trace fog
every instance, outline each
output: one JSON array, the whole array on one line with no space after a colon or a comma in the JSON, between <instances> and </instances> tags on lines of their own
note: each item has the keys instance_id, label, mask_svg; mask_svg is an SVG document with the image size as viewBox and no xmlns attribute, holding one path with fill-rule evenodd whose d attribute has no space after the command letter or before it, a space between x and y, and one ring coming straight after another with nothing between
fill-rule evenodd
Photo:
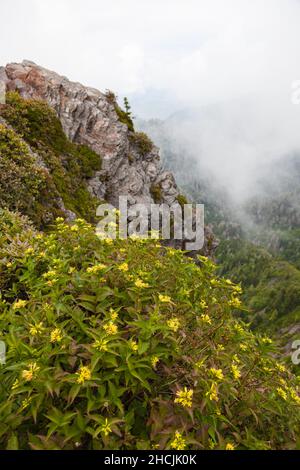
<instances>
[{"instance_id":1,"label":"fog","mask_svg":"<svg viewBox=\"0 0 300 470\"><path fill-rule=\"evenodd\" d=\"M300 106L292 103L292 84L300 78L300 0L150 0L115 0L108 2L101 0L13 0L1 3L0 64L27 59L54 70L72 79L97 88L114 90L121 98L128 95L135 114L142 118L168 119L170 133L178 145L198 158L234 196L240 198L253 190L252 181L256 179L261 165L298 150L300 146L299 130Z\"/></svg>"}]
</instances>

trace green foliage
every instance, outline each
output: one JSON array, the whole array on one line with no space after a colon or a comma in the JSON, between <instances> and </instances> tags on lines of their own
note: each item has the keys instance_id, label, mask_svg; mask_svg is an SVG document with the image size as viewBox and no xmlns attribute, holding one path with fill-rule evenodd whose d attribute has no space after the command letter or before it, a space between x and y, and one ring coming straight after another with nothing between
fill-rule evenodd
<instances>
[{"instance_id":1,"label":"green foliage","mask_svg":"<svg viewBox=\"0 0 300 470\"><path fill-rule=\"evenodd\" d=\"M91 196L86 185L86 179L92 177L96 171L101 170L101 158L87 146L75 144L69 141L63 131L61 124L54 111L45 103L41 101L22 99L18 93L8 93L6 103L1 113L4 118L42 159L49 169L52 182L52 189L47 191L46 200L50 199L48 206L52 204L52 194L56 192L63 200L66 208L89 220L93 220L97 203L96 199Z\"/></svg>"},{"instance_id":2,"label":"green foliage","mask_svg":"<svg viewBox=\"0 0 300 470\"><path fill-rule=\"evenodd\" d=\"M280 318L291 314L300 308L300 271L290 264L279 259L275 258L264 249L244 240L233 240L220 243L217 255L220 262L220 273L240 282L245 291L244 296L245 303L252 313L252 317L251 322L253 327L259 326L265 329L276 330L276 323Z\"/></svg>"},{"instance_id":3,"label":"green foliage","mask_svg":"<svg viewBox=\"0 0 300 470\"><path fill-rule=\"evenodd\" d=\"M153 143L149 137L143 132L136 132L132 134L131 133L130 138L132 142L137 148L138 152L143 156L145 156L152 151L153 147Z\"/></svg>"},{"instance_id":4,"label":"green foliage","mask_svg":"<svg viewBox=\"0 0 300 470\"><path fill-rule=\"evenodd\" d=\"M183 209L184 207L184 205L188 204L188 200L187 199L184 195L180 194L176 197L176 200L180 205Z\"/></svg>"},{"instance_id":5,"label":"green foliage","mask_svg":"<svg viewBox=\"0 0 300 470\"><path fill-rule=\"evenodd\" d=\"M158 204L162 202L162 190L160 184L152 184L150 188L150 193L155 203Z\"/></svg>"},{"instance_id":6,"label":"green foliage","mask_svg":"<svg viewBox=\"0 0 300 470\"><path fill-rule=\"evenodd\" d=\"M92 227L82 220L70 227L59 218L51 234L34 233L27 220L4 211L0 213L0 277L1 281L0 314L0 339L7 344L7 361L0 369L0 448L43 449L232 449L268 449L293 448L299 432L299 398L295 379L284 367L273 359L274 347L269 339L250 333L243 323L233 318L232 312L241 308L238 286L216 276L214 264L206 258L200 257L200 268L180 251L164 248L154 240L99 240Z\"/></svg>"},{"instance_id":7,"label":"green foliage","mask_svg":"<svg viewBox=\"0 0 300 470\"><path fill-rule=\"evenodd\" d=\"M59 195L48 172L39 164L36 157L31 154L29 148L15 131L0 124L0 205L11 210L18 210L32 218L38 227L45 224L51 213L54 218L61 214L57 201Z\"/></svg>"},{"instance_id":8,"label":"green foliage","mask_svg":"<svg viewBox=\"0 0 300 470\"><path fill-rule=\"evenodd\" d=\"M131 113L131 109L127 98L124 98L124 101L125 111L118 105L117 101L117 97L114 92L110 91L112 90L107 90L105 94L105 95L109 102L113 105L118 117L120 122L124 124L128 127L129 131L134 132L134 126Z\"/></svg>"}]
</instances>

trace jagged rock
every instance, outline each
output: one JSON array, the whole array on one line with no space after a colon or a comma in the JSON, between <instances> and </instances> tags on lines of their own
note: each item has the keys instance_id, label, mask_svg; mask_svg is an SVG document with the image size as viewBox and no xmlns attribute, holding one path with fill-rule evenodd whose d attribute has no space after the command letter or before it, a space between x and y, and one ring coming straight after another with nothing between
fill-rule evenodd
<instances>
[{"instance_id":1,"label":"jagged rock","mask_svg":"<svg viewBox=\"0 0 300 470\"><path fill-rule=\"evenodd\" d=\"M142 154L135 139L131 138L132 132L119 119L114 102L108 96L93 88L69 81L67 78L45 69L29 61L24 61L20 64L12 63L0 69L0 77L9 91L17 90L23 97L44 100L55 110L61 122L66 135L74 142L87 145L102 157L102 170L96 173L88 183L89 191L101 200L105 199L117 207L119 196L127 195L129 204L141 203L150 204L154 202L151 192L151 185L160 186L160 201L169 205L175 204L179 191L173 176L170 172L162 171L158 148L153 145L150 151ZM206 246L203 252L209 255L213 249L212 234L207 228Z\"/></svg>"}]
</instances>

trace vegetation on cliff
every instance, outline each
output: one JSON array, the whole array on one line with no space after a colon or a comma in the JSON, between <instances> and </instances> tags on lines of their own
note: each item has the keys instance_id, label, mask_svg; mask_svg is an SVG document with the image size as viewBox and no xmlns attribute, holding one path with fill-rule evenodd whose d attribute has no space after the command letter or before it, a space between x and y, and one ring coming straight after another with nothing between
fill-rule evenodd
<instances>
[{"instance_id":1,"label":"vegetation on cliff","mask_svg":"<svg viewBox=\"0 0 300 470\"><path fill-rule=\"evenodd\" d=\"M57 204L53 204L53 198L61 197L66 208L78 215L93 221L97 202L91 195L87 189L86 180L94 175L95 171L101 169L101 158L86 146L74 144L68 140L54 111L45 102L34 100L25 100L17 93L12 92L7 94L6 106L2 106L0 114L14 130L10 131L1 126L1 155L6 156L7 164L0 176L0 187L4 192L7 186L11 187L16 193L16 201L23 199L21 192L18 197L18 188L28 192L31 202L28 211L24 210L38 226L45 226L58 215L62 213ZM38 186L35 192L30 178L21 179L21 183L16 187L14 180L14 172L10 168L12 151L16 159L21 159L19 150L12 148L17 145L23 147L22 151L24 156L20 168L15 172L22 172L25 164L30 176L30 171ZM27 143L32 151L36 153L36 163L22 141ZM41 163L47 167L47 172L41 168ZM43 193L39 191L43 182ZM14 207L8 204L9 209ZM7 202L2 198L3 203Z\"/></svg>"}]
</instances>

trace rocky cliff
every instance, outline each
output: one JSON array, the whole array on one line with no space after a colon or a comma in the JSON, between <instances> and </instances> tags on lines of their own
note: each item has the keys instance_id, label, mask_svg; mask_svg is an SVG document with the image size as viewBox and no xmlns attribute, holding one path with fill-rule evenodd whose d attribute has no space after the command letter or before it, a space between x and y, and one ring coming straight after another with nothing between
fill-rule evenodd
<instances>
[{"instance_id":1,"label":"rocky cliff","mask_svg":"<svg viewBox=\"0 0 300 470\"><path fill-rule=\"evenodd\" d=\"M111 92L103 93L95 89L72 82L66 78L28 61L24 61L20 64L10 64L0 69L0 81L5 84L6 92L16 91L24 98L44 101L55 111L69 140L77 144L85 145L101 156L102 162L101 169L93 173L86 181L89 192L99 200L105 200L117 206L120 195L127 195L129 205L137 203L149 204L155 202L165 203L169 205L179 204L178 200L180 193L172 173L163 170L160 162L159 151L144 134L134 132L131 122L126 122L126 115L119 107L114 96ZM210 230L206 228L206 243L204 251L207 255L213 250L215 245Z\"/></svg>"}]
</instances>

